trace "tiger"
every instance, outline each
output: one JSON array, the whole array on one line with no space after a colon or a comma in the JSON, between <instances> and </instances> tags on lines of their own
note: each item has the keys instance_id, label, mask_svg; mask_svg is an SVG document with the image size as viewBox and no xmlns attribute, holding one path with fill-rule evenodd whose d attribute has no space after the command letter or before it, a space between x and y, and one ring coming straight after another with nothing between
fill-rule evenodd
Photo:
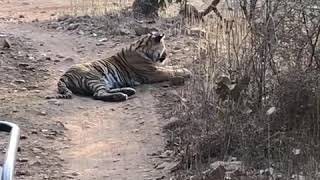
<instances>
[{"instance_id":1,"label":"tiger","mask_svg":"<svg viewBox=\"0 0 320 180\"><path fill-rule=\"evenodd\" d=\"M100 59L90 62L73 65L61 76L57 84L58 94L55 96L48 96L45 98L50 99L54 98L59 99L71 99L73 94L85 95L93 97L93 99L111 102L118 102L127 100L128 98L136 93L135 87L139 85L158 83L172 80L176 78L189 79L192 74L188 69L184 68L177 69L172 66L162 66L167 58L167 54L164 40L165 36L164 34L157 31L153 31L143 36L137 41L122 49L117 53L107 58Z\"/></svg>"}]
</instances>

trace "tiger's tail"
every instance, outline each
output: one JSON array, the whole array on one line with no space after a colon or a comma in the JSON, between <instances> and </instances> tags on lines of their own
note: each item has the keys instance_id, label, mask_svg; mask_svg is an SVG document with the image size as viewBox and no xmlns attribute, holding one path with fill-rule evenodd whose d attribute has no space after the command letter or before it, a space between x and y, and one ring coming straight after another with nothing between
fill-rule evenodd
<instances>
[{"instance_id":1,"label":"tiger's tail","mask_svg":"<svg viewBox=\"0 0 320 180\"><path fill-rule=\"evenodd\" d=\"M69 89L68 88L65 82L65 77L62 77L57 84L58 88L58 94L55 96L47 96L46 99L71 99L72 97L72 91Z\"/></svg>"}]
</instances>

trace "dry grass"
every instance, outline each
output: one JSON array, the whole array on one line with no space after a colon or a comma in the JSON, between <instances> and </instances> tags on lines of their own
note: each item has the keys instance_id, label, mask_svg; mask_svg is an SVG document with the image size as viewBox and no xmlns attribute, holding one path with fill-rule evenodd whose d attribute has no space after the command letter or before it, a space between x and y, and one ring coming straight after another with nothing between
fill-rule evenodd
<instances>
[{"instance_id":1,"label":"dry grass","mask_svg":"<svg viewBox=\"0 0 320 180\"><path fill-rule=\"evenodd\" d=\"M87 15L96 16L101 16L106 14L115 13L124 9L130 7L133 1L131 0L70 0L71 6L71 11L72 15L79 16Z\"/></svg>"},{"instance_id":2,"label":"dry grass","mask_svg":"<svg viewBox=\"0 0 320 180\"><path fill-rule=\"evenodd\" d=\"M229 6L233 9L222 11L225 21L220 21L216 18L209 18L201 25L202 34L199 39L199 58L193 65L194 78L180 94L184 100L174 110L174 114L180 118L179 123L168 129L171 134L171 148L176 149L177 153L181 155L186 169L190 170L199 168L204 163L208 163L218 160L227 160L231 157L235 157L246 163L248 167L259 169L273 168L278 172L287 177L297 174L303 174L308 179L315 179L318 173L320 157L318 151L320 143L319 135L320 131L319 88L318 62L320 54L314 53L319 51L320 20L314 17L320 15L318 1L299 3L293 1L283 2L258 1L252 17L246 16L238 1L229 1ZM219 82L221 76L225 79Z\"/></svg>"}]
</instances>

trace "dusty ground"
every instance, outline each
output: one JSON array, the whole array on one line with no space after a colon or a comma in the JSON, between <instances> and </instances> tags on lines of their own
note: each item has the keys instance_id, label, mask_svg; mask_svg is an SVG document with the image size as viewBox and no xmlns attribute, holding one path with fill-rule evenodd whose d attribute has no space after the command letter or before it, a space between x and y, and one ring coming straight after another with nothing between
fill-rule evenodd
<instances>
[{"instance_id":1,"label":"dusty ground","mask_svg":"<svg viewBox=\"0 0 320 180\"><path fill-rule=\"evenodd\" d=\"M59 0L56 1L52 0L48 0L44 1L40 0L26 0L22 1L14 0L1 0L0 3L1 7L0 12L0 18L4 21L16 21L14 20L28 21L37 19L40 20L45 20L52 19L56 16L65 12L69 9L70 9L70 3L69 1Z\"/></svg>"},{"instance_id":2,"label":"dusty ground","mask_svg":"<svg viewBox=\"0 0 320 180\"><path fill-rule=\"evenodd\" d=\"M11 0L9 1L0 1L0 40L6 38L11 42L11 49L0 49L0 105L0 119L17 123L22 128L22 133L16 169L16 179L128 179L132 180L147 179L168 179L168 171L175 163L171 163L171 158L158 157L164 150L164 136L161 129L169 120L163 119L157 106L157 97L161 96L160 89L164 90L173 89L164 84L142 86L137 89L137 96L123 103L105 103L88 98L75 96L72 100L46 100L44 96L56 93L56 83L62 72L75 63L91 61L96 58L108 56L118 51L128 43L137 37L127 35L107 37L107 41L99 44L98 37L90 37L73 33L44 28L42 21L54 19L71 4L66 1L41 1L35 0L25 1ZM186 57L182 43L169 38L173 45L169 48L174 49L170 54L175 54L177 59L182 59ZM164 161L170 159L170 164Z\"/></svg>"}]
</instances>

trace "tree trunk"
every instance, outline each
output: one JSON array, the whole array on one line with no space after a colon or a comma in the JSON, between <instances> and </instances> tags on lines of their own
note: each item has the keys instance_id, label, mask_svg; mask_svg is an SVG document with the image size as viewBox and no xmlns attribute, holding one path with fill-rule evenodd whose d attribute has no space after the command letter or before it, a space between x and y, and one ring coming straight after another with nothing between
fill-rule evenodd
<instances>
[{"instance_id":1,"label":"tree trunk","mask_svg":"<svg viewBox=\"0 0 320 180\"><path fill-rule=\"evenodd\" d=\"M135 0L132 6L135 16L137 16L142 17L140 16L147 17L157 17L158 15L158 11L160 7L158 1L159 0Z\"/></svg>"}]
</instances>

